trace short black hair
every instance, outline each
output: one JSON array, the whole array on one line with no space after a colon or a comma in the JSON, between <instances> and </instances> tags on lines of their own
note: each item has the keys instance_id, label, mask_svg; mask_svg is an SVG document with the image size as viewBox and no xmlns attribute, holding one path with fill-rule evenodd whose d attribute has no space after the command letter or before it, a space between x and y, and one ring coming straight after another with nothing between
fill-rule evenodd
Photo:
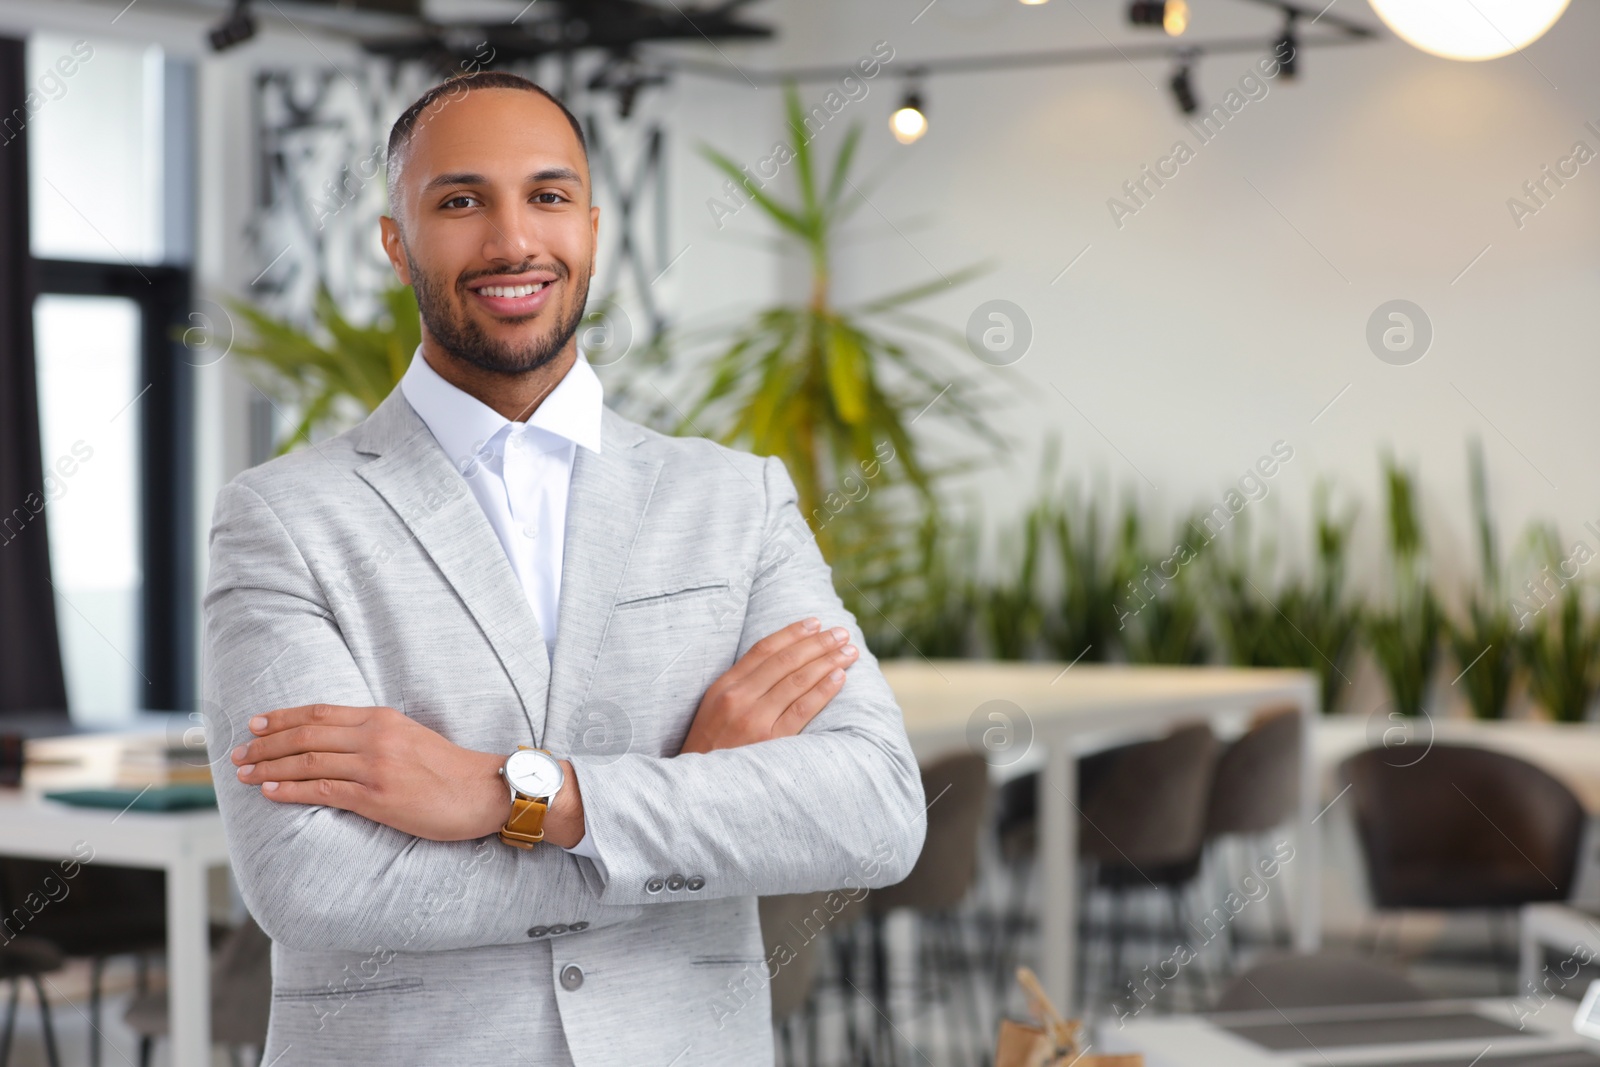
<instances>
[{"instance_id":1,"label":"short black hair","mask_svg":"<svg viewBox=\"0 0 1600 1067\"><path fill-rule=\"evenodd\" d=\"M391 128L386 151L387 189L391 214L396 212L396 193L401 169L400 158L411 141L424 114L437 107L442 107L441 98L456 98L475 89L514 89L536 93L555 104L568 121L575 134L586 163L588 159L586 136L578 119L556 96L529 79L509 72L486 70L456 75L429 89L403 112Z\"/></svg>"}]
</instances>

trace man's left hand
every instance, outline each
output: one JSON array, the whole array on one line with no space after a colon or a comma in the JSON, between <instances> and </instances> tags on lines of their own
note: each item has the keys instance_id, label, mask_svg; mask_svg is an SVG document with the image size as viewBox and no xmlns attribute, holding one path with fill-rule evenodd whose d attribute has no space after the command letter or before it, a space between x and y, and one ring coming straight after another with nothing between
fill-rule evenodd
<instances>
[{"instance_id":1,"label":"man's left hand","mask_svg":"<svg viewBox=\"0 0 1600 1067\"><path fill-rule=\"evenodd\" d=\"M263 797L279 802L337 807L421 838L438 841L473 840L498 832L510 813L509 788L498 772L506 756L464 749L392 708L315 705L277 710L253 717L248 725L254 737L231 752L240 782L260 786Z\"/></svg>"}]
</instances>

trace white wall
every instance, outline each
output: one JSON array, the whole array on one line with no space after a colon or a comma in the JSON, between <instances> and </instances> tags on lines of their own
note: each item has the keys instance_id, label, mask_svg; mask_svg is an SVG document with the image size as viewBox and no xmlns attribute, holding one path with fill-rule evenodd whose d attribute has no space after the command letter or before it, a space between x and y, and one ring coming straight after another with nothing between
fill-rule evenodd
<instances>
[{"instance_id":1,"label":"white wall","mask_svg":"<svg viewBox=\"0 0 1600 1067\"><path fill-rule=\"evenodd\" d=\"M1298 82L1277 81L1205 146L1186 128L1165 87L1172 67L1163 61L935 77L924 87L931 132L910 149L893 143L885 124L899 89L891 76L925 58L1151 40L1125 25L1120 1L1062 0L1031 8L1010 0L939 0L912 24L927 0L888 4L824 3L761 5L784 29L784 49L725 49L739 66L848 61L887 39L897 56L856 110L868 125L863 170L891 161L896 170L858 217L858 239L841 258L836 292L841 301L867 297L974 261L992 261L992 273L925 306L957 330L980 301L1003 297L1025 308L1035 331L1030 353L1008 374L965 359L974 379L1001 395L991 419L1016 445L970 486L996 514L1011 514L1034 488L1043 440L1059 434L1070 471L1101 474L1172 511L1215 499L1279 438L1296 454L1272 483L1271 499L1296 523L1307 514L1315 480L1326 475L1363 499L1364 535L1375 544L1380 528L1377 463L1384 448L1417 465L1442 566L1470 566L1465 441L1481 434L1504 538L1535 518L1557 520L1569 542L1600 509L1592 458L1600 433L1589 413L1600 386L1594 339L1600 165L1589 165L1518 231L1505 202L1581 139L1600 152L1586 119L1600 119L1600 6L1579 2L1523 56L1470 65L1428 57L1387 35L1377 45L1303 50ZM755 159L781 130L778 93L704 82L679 89L677 194L685 240L714 246L685 301L696 308L729 301L762 254L732 241L763 232L750 211L717 233L702 202L720 183L684 146L698 137ZM1416 301L1432 319L1436 336L1427 357L1408 367L1380 363L1363 340L1368 315L1394 297ZM1120 230L1106 201L1182 138L1198 151ZM1277 31L1274 14L1247 4L1213 0L1195 7L1191 38ZM1216 103L1252 62L1246 55L1203 59L1194 78L1204 108ZM1378 26L1365 4L1345 3L1336 12ZM764 122L749 127L750 97L766 98ZM1066 276L1051 282L1086 245L1090 249ZM808 86L802 96L815 103L826 87Z\"/></svg>"}]
</instances>

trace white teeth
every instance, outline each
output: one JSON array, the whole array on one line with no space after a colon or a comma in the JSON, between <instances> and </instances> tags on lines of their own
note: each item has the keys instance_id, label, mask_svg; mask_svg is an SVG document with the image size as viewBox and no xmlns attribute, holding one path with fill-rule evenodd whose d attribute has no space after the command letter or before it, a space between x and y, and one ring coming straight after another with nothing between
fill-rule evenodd
<instances>
[{"instance_id":1,"label":"white teeth","mask_svg":"<svg viewBox=\"0 0 1600 1067\"><path fill-rule=\"evenodd\" d=\"M481 295L504 298L517 298L530 296L546 287L549 283L542 283L527 284L515 286L489 286L481 287L478 291Z\"/></svg>"}]
</instances>

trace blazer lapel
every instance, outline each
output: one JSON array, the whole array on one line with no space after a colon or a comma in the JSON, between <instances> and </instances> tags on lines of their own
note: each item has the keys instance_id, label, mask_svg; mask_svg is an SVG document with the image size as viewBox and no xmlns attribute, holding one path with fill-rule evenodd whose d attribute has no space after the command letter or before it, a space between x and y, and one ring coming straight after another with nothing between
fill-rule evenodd
<instances>
[{"instance_id":1,"label":"blazer lapel","mask_svg":"<svg viewBox=\"0 0 1600 1067\"><path fill-rule=\"evenodd\" d=\"M577 448L568 504L558 622L546 716L551 731L575 714L586 698L623 575L663 463L639 447L646 437L638 428L607 408L602 413L602 448L600 454ZM568 739L554 735L549 741L563 746Z\"/></svg>"},{"instance_id":2,"label":"blazer lapel","mask_svg":"<svg viewBox=\"0 0 1600 1067\"><path fill-rule=\"evenodd\" d=\"M502 547L479 503L427 428L396 387L357 432L356 449L378 457L357 469L357 474L386 499L455 590L494 649L520 697L532 739L543 734L550 673L541 632Z\"/></svg>"}]
</instances>

